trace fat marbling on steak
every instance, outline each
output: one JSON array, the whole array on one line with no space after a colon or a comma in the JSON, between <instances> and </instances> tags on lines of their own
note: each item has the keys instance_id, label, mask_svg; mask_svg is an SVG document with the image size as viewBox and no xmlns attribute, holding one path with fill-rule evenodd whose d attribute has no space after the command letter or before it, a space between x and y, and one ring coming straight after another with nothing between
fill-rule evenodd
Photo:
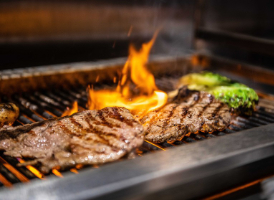
<instances>
[{"instance_id":1,"label":"fat marbling on steak","mask_svg":"<svg viewBox=\"0 0 274 200\"><path fill-rule=\"evenodd\" d=\"M157 143L161 143L167 141L172 141L183 138L187 133L207 132L220 131L226 128L230 124L231 115L229 111L229 107L225 104L215 99L211 94L204 92L194 91L188 90L185 86L179 90L178 94L172 102L166 105L160 109L151 112L146 115L140 120L145 130L145 139Z\"/></svg>"},{"instance_id":2,"label":"fat marbling on steak","mask_svg":"<svg viewBox=\"0 0 274 200\"><path fill-rule=\"evenodd\" d=\"M58 167L64 168L73 166L77 164L100 164L116 160L124 156L143 143L144 138L142 125L134 119L131 113L127 109L118 107L108 107L101 110L90 110L77 113L73 115L56 119L52 119L45 121L17 127L7 127L0 130L0 149L5 150L5 154L15 157L30 157L35 159L24 164L36 163L40 163L42 172L47 172L53 168Z\"/></svg>"}]
</instances>

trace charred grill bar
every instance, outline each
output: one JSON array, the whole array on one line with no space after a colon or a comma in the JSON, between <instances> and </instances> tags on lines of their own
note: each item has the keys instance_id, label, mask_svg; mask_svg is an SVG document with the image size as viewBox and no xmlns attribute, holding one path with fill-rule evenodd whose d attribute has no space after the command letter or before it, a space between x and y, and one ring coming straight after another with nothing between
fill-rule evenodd
<instances>
[{"instance_id":1,"label":"charred grill bar","mask_svg":"<svg viewBox=\"0 0 274 200\"><path fill-rule=\"evenodd\" d=\"M239 116L233 119L230 126L222 132L193 134L173 143L154 144L147 141L136 151L138 158L131 160L123 159L119 162L97 166L83 166L79 165L74 168L63 171L54 168L50 174L42 174L34 166L18 167L17 163L25 161L7 156L1 152L0 166L2 189L0 196L13 199L19 194L26 199L31 195L35 197L42 195L48 198L56 197L69 199L90 198L115 198L136 196L140 197L155 197L160 194L164 198L171 193L176 193L175 197L193 198L204 197L229 188L272 174L271 167L274 163L272 159L274 155L274 139L272 133L274 118L274 104L272 95L261 95L261 99L256 112L250 117ZM65 66L41 67L37 78L42 77L43 84L38 84L33 88L31 80L39 69L28 69L28 76L23 70L3 71L1 76L7 86L11 87L23 80L27 83L23 85L28 92L11 94L2 97L3 102L11 101L19 105L21 113L14 125L26 124L61 116L66 107L70 107L75 100L79 103L79 110L85 110L87 101L86 90L87 83L93 83L98 88L110 87L113 85L111 77L117 76L117 72L123 65L124 59L113 60L90 63L78 63ZM233 68L215 68L215 63L226 65L230 63L203 55L174 58L166 57L154 57L149 66L156 76L156 83L161 90L170 91L174 88L177 78L184 74L206 68L221 73L229 73L233 76ZM64 77L61 81L50 76ZM52 90L50 84L56 84L56 89ZM188 192L195 186L195 194ZM56 70L49 74L48 68ZM252 173L254 169L261 169L256 173ZM236 178L244 170L245 174ZM249 81L243 77L242 82ZM220 182L222 176L231 178L225 178ZM4 188L13 186L12 190ZM21 183L24 182L31 182L27 185ZM79 78L82 82L74 82ZM243 68L248 68L248 65L243 65ZM218 186L213 182L218 180ZM86 72L91 75L85 77ZM74 80L72 74L77 76ZM142 195L137 193L143 191ZM211 184L215 184L213 188Z\"/></svg>"}]
</instances>

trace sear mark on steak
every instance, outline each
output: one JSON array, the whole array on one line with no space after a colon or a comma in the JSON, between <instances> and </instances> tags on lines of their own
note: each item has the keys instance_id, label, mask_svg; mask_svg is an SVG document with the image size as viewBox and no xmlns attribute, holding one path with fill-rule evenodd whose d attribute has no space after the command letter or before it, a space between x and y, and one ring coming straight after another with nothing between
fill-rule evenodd
<instances>
[{"instance_id":1,"label":"sear mark on steak","mask_svg":"<svg viewBox=\"0 0 274 200\"><path fill-rule=\"evenodd\" d=\"M229 125L231 117L228 106L217 100L212 95L205 92L194 91L188 90L185 86L179 90L178 94L171 103L166 105L160 109L149 113L140 120L145 130L145 139L155 143L161 143L167 141L172 141L183 138L187 134L201 132L209 132L220 131L224 129Z\"/></svg>"},{"instance_id":2,"label":"sear mark on steak","mask_svg":"<svg viewBox=\"0 0 274 200\"><path fill-rule=\"evenodd\" d=\"M5 154L15 157L30 157L35 159L29 162L23 164L25 165L32 163L40 163L41 171L45 173L49 172L52 168L59 167L64 168L73 166L77 164L99 164L114 161L126 155L143 143L144 138L142 125L134 119L131 113L127 109L118 107L110 107L100 110L90 110L77 113L73 115L56 119L52 119L45 121L17 127L6 127L0 130L0 149L5 150Z\"/></svg>"}]
</instances>

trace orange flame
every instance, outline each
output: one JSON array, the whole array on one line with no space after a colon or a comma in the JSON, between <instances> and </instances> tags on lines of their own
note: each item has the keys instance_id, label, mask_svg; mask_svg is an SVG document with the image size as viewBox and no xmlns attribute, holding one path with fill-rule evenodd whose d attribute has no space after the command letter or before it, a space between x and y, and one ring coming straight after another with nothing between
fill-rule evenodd
<instances>
[{"instance_id":1,"label":"orange flame","mask_svg":"<svg viewBox=\"0 0 274 200\"><path fill-rule=\"evenodd\" d=\"M72 107L73 108L67 108L66 112L65 110L61 117L68 116L73 114L77 112L78 112L78 102L76 101L74 101Z\"/></svg>"},{"instance_id":2,"label":"orange flame","mask_svg":"<svg viewBox=\"0 0 274 200\"><path fill-rule=\"evenodd\" d=\"M52 169L52 173L57 176L61 178L63 178L63 175L56 169Z\"/></svg>"},{"instance_id":3,"label":"orange flame","mask_svg":"<svg viewBox=\"0 0 274 200\"><path fill-rule=\"evenodd\" d=\"M39 171L37 169L30 165L27 165L26 168L31 171L34 175L41 179L44 179L44 175ZM23 159L19 158L16 159L21 163L24 163L25 161Z\"/></svg>"},{"instance_id":4,"label":"orange flame","mask_svg":"<svg viewBox=\"0 0 274 200\"><path fill-rule=\"evenodd\" d=\"M137 112L142 115L148 112L156 109L164 105L167 101L167 94L164 92L159 90L156 86L154 76L150 73L146 67L150 51L156 39L158 32L158 30L149 42L142 45L141 49L138 51L130 44L129 51L129 56L127 62L126 62L122 71L122 76L115 91L107 90L103 90L95 91L91 88L88 88L88 101L87 106L90 110L97 109L101 109L105 107L109 107L116 106L123 107L127 108L132 111L136 114ZM139 95L134 94L130 86L132 82L135 84L139 92Z\"/></svg>"}]
</instances>

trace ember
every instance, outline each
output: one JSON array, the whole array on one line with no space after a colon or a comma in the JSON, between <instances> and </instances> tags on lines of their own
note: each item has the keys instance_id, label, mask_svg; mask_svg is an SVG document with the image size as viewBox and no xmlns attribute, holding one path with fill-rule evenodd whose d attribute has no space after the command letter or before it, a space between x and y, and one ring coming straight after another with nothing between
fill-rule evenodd
<instances>
[{"instance_id":1,"label":"ember","mask_svg":"<svg viewBox=\"0 0 274 200\"><path fill-rule=\"evenodd\" d=\"M136 114L143 115L150 111L151 111L163 106L167 101L167 94L156 87L154 77L148 70L146 67L148 60L148 56L157 36L158 32L156 32L151 40L147 43L143 44L141 49L138 51L130 44L129 51L129 56L127 62L126 62L122 71L122 76L118 83L116 90L102 90L96 91L92 88L88 88L88 102L87 106L89 110L97 109L101 109L105 107L110 107L117 106L124 107L130 110ZM132 84L133 82L138 90L138 94L133 93Z\"/></svg>"}]
</instances>

